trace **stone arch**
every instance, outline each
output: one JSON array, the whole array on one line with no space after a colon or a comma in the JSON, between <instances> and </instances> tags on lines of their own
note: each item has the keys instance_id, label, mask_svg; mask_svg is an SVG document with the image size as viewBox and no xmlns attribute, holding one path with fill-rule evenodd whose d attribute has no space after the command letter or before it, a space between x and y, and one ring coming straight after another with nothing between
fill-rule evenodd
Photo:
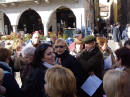
<instances>
[{"instance_id":1,"label":"stone arch","mask_svg":"<svg viewBox=\"0 0 130 97\"><path fill-rule=\"evenodd\" d=\"M57 20L53 22L51 22L52 23L56 22L55 23L57 24L53 25L57 27L53 28L57 31L61 29L62 30L61 28L58 28L60 24L60 27L62 22L65 22L63 24L65 29L66 28L76 28L76 17L72 9L67 6L61 6L57 7L55 10L54 8L54 12L53 10L49 17L48 24L47 22L48 28L49 31L50 27L53 27L50 25L50 20L51 21L52 21L52 19L52 17L56 19L53 19L54 20ZM61 16L58 15L62 14L61 15ZM62 16L63 14L63 18ZM60 22L61 19L61 23Z\"/></svg>"},{"instance_id":2,"label":"stone arch","mask_svg":"<svg viewBox=\"0 0 130 97\"><path fill-rule=\"evenodd\" d=\"M6 35L10 34L12 32L12 28L11 23L7 15L4 13L3 18L4 16L4 31Z\"/></svg>"},{"instance_id":3,"label":"stone arch","mask_svg":"<svg viewBox=\"0 0 130 97\"><path fill-rule=\"evenodd\" d=\"M35 9L28 8L30 9L25 10L19 15L17 23L18 25L17 29L19 30L17 31L24 31L26 33L31 33L37 30L41 32L42 34L44 32L43 25L40 15L38 14L39 13L34 10Z\"/></svg>"},{"instance_id":4,"label":"stone arch","mask_svg":"<svg viewBox=\"0 0 130 97\"><path fill-rule=\"evenodd\" d=\"M1 22L3 26L0 26L3 28L0 28L2 30L2 34L5 35L9 35L12 31L11 21L10 20L7 14L6 13L1 11L2 18L3 20L2 21L4 22Z\"/></svg>"}]
</instances>

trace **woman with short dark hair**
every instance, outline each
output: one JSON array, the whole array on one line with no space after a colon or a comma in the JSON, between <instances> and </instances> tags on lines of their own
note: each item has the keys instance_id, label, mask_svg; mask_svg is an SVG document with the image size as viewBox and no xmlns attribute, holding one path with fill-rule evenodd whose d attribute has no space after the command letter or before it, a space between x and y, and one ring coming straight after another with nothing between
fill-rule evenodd
<instances>
[{"instance_id":1,"label":"woman with short dark hair","mask_svg":"<svg viewBox=\"0 0 130 97\"><path fill-rule=\"evenodd\" d=\"M118 48L115 52L116 56L116 63L119 67L120 68L116 68L119 69L124 70L126 68L130 68L130 49L126 48L127 47L123 47L119 49Z\"/></svg>"}]
</instances>

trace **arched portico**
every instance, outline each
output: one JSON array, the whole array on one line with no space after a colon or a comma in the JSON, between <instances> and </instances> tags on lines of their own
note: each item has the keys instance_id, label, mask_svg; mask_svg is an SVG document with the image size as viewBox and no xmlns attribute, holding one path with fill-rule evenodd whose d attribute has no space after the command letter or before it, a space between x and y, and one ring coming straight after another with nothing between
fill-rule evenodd
<instances>
[{"instance_id":1,"label":"arched portico","mask_svg":"<svg viewBox=\"0 0 130 97\"><path fill-rule=\"evenodd\" d=\"M41 18L39 14L34 10L29 8L30 9L25 10L21 15L19 19L18 24L17 30L20 31L24 31L26 33L31 33L37 30L38 32L39 30L42 34L44 31L43 30L43 26Z\"/></svg>"},{"instance_id":2,"label":"arched portico","mask_svg":"<svg viewBox=\"0 0 130 97\"><path fill-rule=\"evenodd\" d=\"M69 29L67 28L75 29L76 27L76 17L72 10L69 8L65 6L61 6L59 7L52 12L49 18L49 20L47 24L48 24L48 31L56 32L60 32L60 34L63 34L64 30Z\"/></svg>"},{"instance_id":3,"label":"arched portico","mask_svg":"<svg viewBox=\"0 0 130 97\"><path fill-rule=\"evenodd\" d=\"M11 33L12 29L10 21L8 17L4 12L0 12L0 34L3 35L7 35Z\"/></svg>"},{"instance_id":4,"label":"arched portico","mask_svg":"<svg viewBox=\"0 0 130 97\"><path fill-rule=\"evenodd\" d=\"M7 15L5 13L4 15L4 34L9 35L12 31L12 27L9 19Z\"/></svg>"}]
</instances>

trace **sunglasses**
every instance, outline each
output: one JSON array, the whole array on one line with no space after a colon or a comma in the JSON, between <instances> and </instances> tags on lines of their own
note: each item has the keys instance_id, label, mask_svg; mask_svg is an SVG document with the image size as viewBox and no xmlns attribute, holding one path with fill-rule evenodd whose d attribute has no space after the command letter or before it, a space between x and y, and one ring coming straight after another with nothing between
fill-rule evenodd
<instances>
[{"instance_id":1,"label":"sunglasses","mask_svg":"<svg viewBox=\"0 0 130 97\"><path fill-rule=\"evenodd\" d=\"M55 48L64 48L66 46L58 45L60 46L55 46Z\"/></svg>"}]
</instances>

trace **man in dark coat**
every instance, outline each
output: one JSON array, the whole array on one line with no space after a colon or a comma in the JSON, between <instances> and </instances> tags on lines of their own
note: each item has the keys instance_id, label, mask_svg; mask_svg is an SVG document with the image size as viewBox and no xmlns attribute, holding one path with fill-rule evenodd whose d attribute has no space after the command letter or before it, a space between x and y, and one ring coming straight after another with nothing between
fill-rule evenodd
<instances>
[{"instance_id":1,"label":"man in dark coat","mask_svg":"<svg viewBox=\"0 0 130 97\"><path fill-rule=\"evenodd\" d=\"M81 65L83 70L85 79L84 81L91 75L95 74L95 75L101 79L102 79L103 75L104 65L103 56L96 44L96 37L94 36L86 36L83 41L84 45L85 45L85 49L83 50L79 56L77 56L77 58ZM102 84L97 90L92 97L102 97L103 93L103 91ZM81 96L82 97L90 97L88 94L82 91Z\"/></svg>"}]
</instances>

